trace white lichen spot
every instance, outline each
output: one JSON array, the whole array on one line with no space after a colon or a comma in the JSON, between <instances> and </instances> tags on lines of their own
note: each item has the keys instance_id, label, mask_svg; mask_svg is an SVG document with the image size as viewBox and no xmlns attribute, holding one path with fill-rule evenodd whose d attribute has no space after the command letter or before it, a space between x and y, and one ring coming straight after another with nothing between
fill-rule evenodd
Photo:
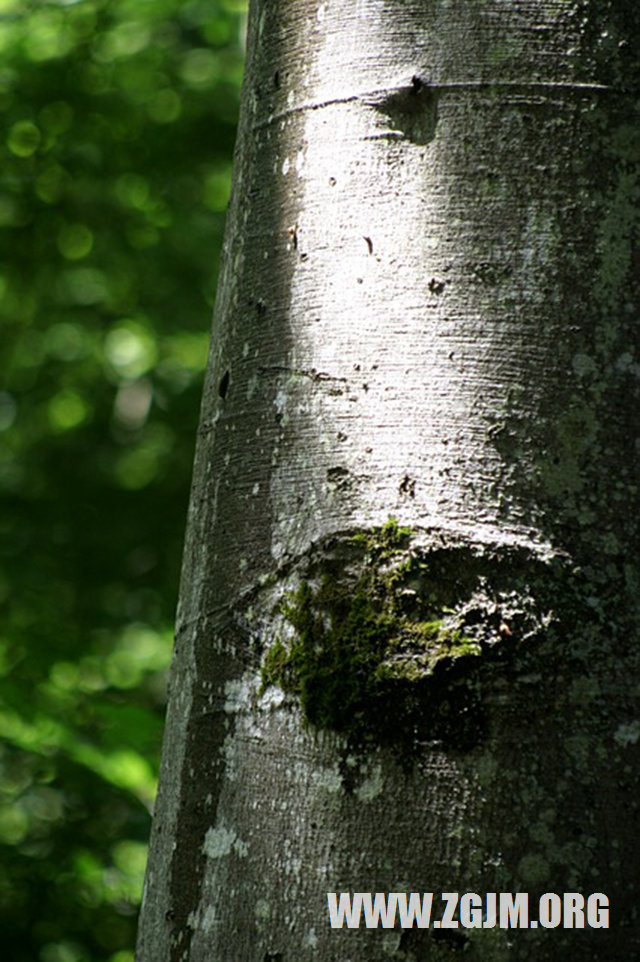
<instances>
[{"instance_id":1,"label":"white lichen spot","mask_svg":"<svg viewBox=\"0 0 640 962\"><path fill-rule=\"evenodd\" d=\"M258 388L258 374L252 374L247 383L247 401L250 401L253 396Z\"/></svg>"},{"instance_id":2,"label":"white lichen spot","mask_svg":"<svg viewBox=\"0 0 640 962\"><path fill-rule=\"evenodd\" d=\"M238 771L236 745L233 735L228 734L225 739L223 744L222 753L224 756L226 777L229 782L233 782L237 780Z\"/></svg>"},{"instance_id":3,"label":"white lichen spot","mask_svg":"<svg viewBox=\"0 0 640 962\"><path fill-rule=\"evenodd\" d=\"M537 201L531 203L529 207L523 247L523 259L525 268L531 269L545 265L552 255L554 240L555 211ZM530 298L538 295L537 287L532 286L526 293Z\"/></svg>"},{"instance_id":4,"label":"white lichen spot","mask_svg":"<svg viewBox=\"0 0 640 962\"><path fill-rule=\"evenodd\" d=\"M212 859L224 857L230 854L233 849L233 845L236 839L236 833L232 830L221 826L211 828L207 831L203 845L203 851L206 856Z\"/></svg>"},{"instance_id":5,"label":"white lichen spot","mask_svg":"<svg viewBox=\"0 0 640 962\"><path fill-rule=\"evenodd\" d=\"M269 685L269 686L262 695L260 701L260 708L266 711L272 710L280 707L285 699L285 694L281 689L273 685Z\"/></svg>"},{"instance_id":6,"label":"white lichen spot","mask_svg":"<svg viewBox=\"0 0 640 962\"><path fill-rule=\"evenodd\" d=\"M216 915L215 908L209 904L205 910L202 919L201 928L205 933L209 933L213 928L216 922Z\"/></svg>"},{"instance_id":7,"label":"white lichen spot","mask_svg":"<svg viewBox=\"0 0 640 962\"><path fill-rule=\"evenodd\" d=\"M265 921L270 918L271 912L271 906L265 899L260 898L256 902L254 910L255 918Z\"/></svg>"},{"instance_id":8,"label":"white lichen spot","mask_svg":"<svg viewBox=\"0 0 640 962\"><path fill-rule=\"evenodd\" d=\"M260 485L257 481L253 486L251 491L252 495L256 496L259 494L260 490Z\"/></svg>"},{"instance_id":9,"label":"white lichen spot","mask_svg":"<svg viewBox=\"0 0 640 962\"><path fill-rule=\"evenodd\" d=\"M304 173L305 160L305 156L304 151L301 149L297 152L295 166L296 172L300 178Z\"/></svg>"},{"instance_id":10,"label":"white lichen spot","mask_svg":"<svg viewBox=\"0 0 640 962\"><path fill-rule=\"evenodd\" d=\"M238 838L234 843L234 850L238 856L242 858L246 858L248 854L248 843Z\"/></svg>"},{"instance_id":11,"label":"white lichen spot","mask_svg":"<svg viewBox=\"0 0 640 962\"><path fill-rule=\"evenodd\" d=\"M287 175L290 168L290 162L288 157L285 157L284 162L283 160L281 171L282 169L282 173L285 177Z\"/></svg>"},{"instance_id":12,"label":"white lichen spot","mask_svg":"<svg viewBox=\"0 0 640 962\"><path fill-rule=\"evenodd\" d=\"M619 726L614 735L614 740L620 745L624 747L636 744L640 738L640 721L636 720L629 723L623 723Z\"/></svg>"},{"instance_id":13,"label":"white lichen spot","mask_svg":"<svg viewBox=\"0 0 640 962\"><path fill-rule=\"evenodd\" d=\"M249 354L250 352L250 345L248 341L245 341L243 345L243 350L242 354L245 359Z\"/></svg>"},{"instance_id":14,"label":"white lichen spot","mask_svg":"<svg viewBox=\"0 0 640 962\"><path fill-rule=\"evenodd\" d=\"M207 831L203 845L203 852L208 858L215 859L225 857L234 852L241 857L246 857L248 850L248 844L240 839L233 829L229 829L223 825L220 826L211 828Z\"/></svg>"},{"instance_id":15,"label":"white lichen spot","mask_svg":"<svg viewBox=\"0 0 640 962\"><path fill-rule=\"evenodd\" d=\"M273 402L282 424L286 424L288 420L288 416L286 412L286 407L288 400L288 394L280 387Z\"/></svg>"},{"instance_id":16,"label":"white lichen spot","mask_svg":"<svg viewBox=\"0 0 640 962\"><path fill-rule=\"evenodd\" d=\"M384 933L382 940L382 953L393 958L397 953L400 947L400 942L402 933L398 932L393 932L391 933Z\"/></svg>"},{"instance_id":17,"label":"white lichen spot","mask_svg":"<svg viewBox=\"0 0 640 962\"><path fill-rule=\"evenodd\" d=\"M314 928L311 928L305 935L303 943L306 947L315 948L318 943L318 939Z\"/></svg>"},{"instance_id":18,"label":"white lichen spot","mask_svg":"<svg viewBox=\"0 0 640 962\"><path fill-rule=\"evenodd\" d=\"M342 778L338 770L324 769L313 772L313 781L318 790L324 791L332 794L340 792L343 787Z\"/></svg>"},{"instance_id":19,"label":"white lichen spot","mask_svg":"<svg viewBox=\"0 0 640 962\"><path fill-rule=\"evenodd\" d=\"M316 14L317 20L320 24L324 21L326 14L326 4L323 3L319 6Z\"/></svg>"},{"instance_id":20,"label":"white lichen spot","mask_svg":"<svg viewBox=\"0 0 640 962\"><path fill-rule=\"evenodd\" d=\"M232 680L225 683L224 688L225 700L224 711L228 713L233 714L240 712L247 706L250 696L249 687L246 681L240 680Z\"/></svg>"},{"instance_id":21,"label":"white lichen spot","mask_svg":"<svg viewBox=\"0 0 640 962\"><path fill-rule=\"evenodd\" d=\"M372 774L363 781L356 790L356 794L359 799L364 802L369 802L381 794L384 786L384 782L381 771L381 767L378 765Z\"/></svg>"}]
</instances>

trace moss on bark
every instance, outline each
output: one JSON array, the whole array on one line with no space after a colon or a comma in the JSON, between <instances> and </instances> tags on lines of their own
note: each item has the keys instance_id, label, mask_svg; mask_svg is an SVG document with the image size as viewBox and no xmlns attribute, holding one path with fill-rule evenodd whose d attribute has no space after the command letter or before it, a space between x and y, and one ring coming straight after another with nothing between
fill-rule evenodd
<instances>
[{"instance_id":1,"label":"moss on bark","mask_svg":"<svg viewBox=\"0 0 640 962\"><path fill-rule=\"evenodd\" d=\"M381 527L356 533L349 540L358 557L357 574L347 568L339 573L329 559L322 563L316 585L305 579L283 604L283 613L295 633L287 646L279 637L265 655L262 671L263 688L273 683L298 698L305 720L316 727L359 736L373 735L384 740L405 736L419 727L425 734L432 724L435 732L444 690L460 685L467 686L470 665L482 654L482 647L472 635L465 633L460 613L444 605L429 588L429 558L410 547L411 532L391 519Z\"/></svg>"}]
</instances>

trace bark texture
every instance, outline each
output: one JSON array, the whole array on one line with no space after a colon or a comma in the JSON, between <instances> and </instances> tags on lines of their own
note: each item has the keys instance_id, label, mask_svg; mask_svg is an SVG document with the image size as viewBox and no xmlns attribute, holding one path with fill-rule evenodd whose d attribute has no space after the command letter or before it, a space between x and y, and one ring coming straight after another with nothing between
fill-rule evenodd
<instances>
[{"instance_id":1,"label":"bark texture","mask_svg":"<svg viewBox=\"0 0 640 962\"><path fill-rule=\"evenodd\" d=\"M195 466L162 770L140 930L138 962L375 962L379 960L627 960L640 953L639 900L638 409L640 15L634 2L404 0L253 0L233 192ZM609 930L332 930L326 907L327 891L502 891L607 893L612 904ZM376 664L351 660L368 631L378 647Z\"/></svg>"}]
</instances>

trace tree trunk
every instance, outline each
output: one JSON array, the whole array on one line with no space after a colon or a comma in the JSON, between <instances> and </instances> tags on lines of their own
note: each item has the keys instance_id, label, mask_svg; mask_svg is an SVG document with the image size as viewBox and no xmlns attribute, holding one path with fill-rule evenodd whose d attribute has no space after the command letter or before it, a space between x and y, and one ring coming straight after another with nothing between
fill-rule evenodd
<instances>
[{"instance_id":1,"label":"tree trunk","mask_svg":"<svg viewBox=\"0 0 640 962\"><path fill-rule=\"evenodd\" d=\"M253 2L233 192L195 467L163 762L140 931L138 962L375 962L379 960L628 960L640 951L638 900L638 417L639 7L629 2L376 0ZM611 906L610 927L531 927L331 928L327 892L434 892L434 919L442 916L441 892L495 892L528 892L532 921L542 893L605 893Z\"/></svg>"}]
</instances>

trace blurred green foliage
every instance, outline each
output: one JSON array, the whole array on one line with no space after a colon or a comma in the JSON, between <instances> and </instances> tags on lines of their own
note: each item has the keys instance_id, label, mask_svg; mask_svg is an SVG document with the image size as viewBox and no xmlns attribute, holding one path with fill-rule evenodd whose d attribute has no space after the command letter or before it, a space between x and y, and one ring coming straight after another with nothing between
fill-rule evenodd
<instances>
[{"instance_id":1,"label":"blurred green foliage","mask_svg":"<svg viewBox=\"0 0 640 962\"><path fill-rule=\"evenodd\" d=\"M158 762L188 488L229 178L242 67L244 2L228 0L0 0L0 219L2 242L0 285L0 605L0 927L3 957L14 962L131 962Z\"/></svg>"}]
</instances>

